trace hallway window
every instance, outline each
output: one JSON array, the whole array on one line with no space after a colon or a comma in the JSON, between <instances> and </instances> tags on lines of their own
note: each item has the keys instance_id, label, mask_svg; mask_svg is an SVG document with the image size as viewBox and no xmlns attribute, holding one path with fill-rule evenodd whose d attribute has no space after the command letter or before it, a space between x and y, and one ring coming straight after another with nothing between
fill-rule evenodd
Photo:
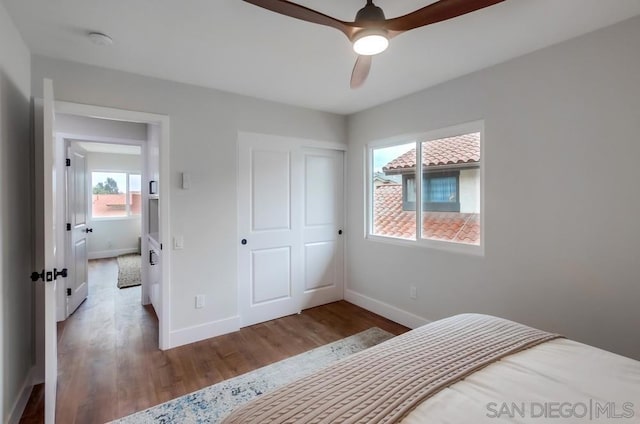
<instances>
[{"instance_id":1,"label":"hallway window","mask_svg":"<svg viewBox=\"0 0 640 424\"><path fill-rule=\"evenodd\" d=\"M141 211L141 175L124 172L91 172L92 199L91 214L93 218L119 218L140 215Z\"/></svg>"}]
</instances>

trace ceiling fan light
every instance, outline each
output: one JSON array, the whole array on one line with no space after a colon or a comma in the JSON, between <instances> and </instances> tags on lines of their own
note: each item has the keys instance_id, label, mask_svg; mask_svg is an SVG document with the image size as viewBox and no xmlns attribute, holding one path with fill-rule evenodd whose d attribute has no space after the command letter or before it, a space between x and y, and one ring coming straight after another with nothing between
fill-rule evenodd
<instances>
[{"instance_id":1,"label":"ceiling fan light","mask_svg":"<svg viewBox=\"0 0 640 424\"><path fill-rule=\"evenodd\" d=\"M389 44L389 41L385 30L364 30L356 37L353 43L353 48L356 53L360 55L370 56L378 54L386 50Z\"/></svg>"}]
</instances>

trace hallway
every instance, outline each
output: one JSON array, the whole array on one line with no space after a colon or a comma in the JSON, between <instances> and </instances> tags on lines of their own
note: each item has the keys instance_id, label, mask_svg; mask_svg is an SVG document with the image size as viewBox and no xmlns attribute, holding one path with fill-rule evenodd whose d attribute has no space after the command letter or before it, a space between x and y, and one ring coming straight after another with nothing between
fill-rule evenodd
<instances>
[{"instance_id":1,"label":"hallway","mask_svg":"<svg viewBox=\"0 0 640 424\"><path fill-rule=\"evenodd\" d=\"M89 261L89 297L69 319L59 326L58 358L59 362L57 422L90 422L105 421L138 409L135 399L152 397L153 384L140 384L148 379L150 354L157 351L157 319L151 306L144 307L140 305L140 286L123 289L117 289L118 267L116 259ZM131 384L134 379L138 384Z\"/></svg>"}]
</instances>

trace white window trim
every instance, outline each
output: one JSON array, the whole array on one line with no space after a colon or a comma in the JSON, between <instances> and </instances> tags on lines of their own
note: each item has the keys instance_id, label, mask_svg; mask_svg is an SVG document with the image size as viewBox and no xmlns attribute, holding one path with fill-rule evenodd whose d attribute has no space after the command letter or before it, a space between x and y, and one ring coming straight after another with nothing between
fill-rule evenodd
<instances>
[{"instance_id":1,"label":"white window trim","mask_svg":"<svg viewBox=\"0 0 640 424\"><path fill-rule=\"evenodd\" d=\"M125 210L126 215L120 216L115 216L97 217L93 215L93 211L92 202L89 202L89 209L87 213L91 221L120 221L140 219L140 215L132 215L130 212L130 202L129 198L130 188L130 174L138 175L142 178L142 171L113 170L111 169L106 170L98 169L91 169L89 172L90 181L89 188L89 198L92 199L93 193L93 173L102 173L125 174L126 178Z\"/></svg>"},{"instance_id":2,"label":"white window trim","mask_svg":"<svg viewBox=\"0 0 640 424\"><path fill-rule=\"evenodd\" d=\"M485 135L484 120L471 122L434 130L418 134L413 134L376 141L369 143L365 146L365 158L366 162L364 167L366 184L365 189L365 229L364 233L365 239L374 242L380 242L399 246L429 248L455 253L481 256L485 255L486 234L485 227L485 171L486 165L485 146L486 142ZM416 208L416 240L410 240L373 234L373 150L412 142L416 142L416 158L422 158L422 142L472 133L480 132L480 155L481 159L480 172L480 245L474 245L449 241L425 239L420 238L421 234L422 208ZM422 205L422 178L416 178L416 205Z\"/></svg>"}]
</instances>

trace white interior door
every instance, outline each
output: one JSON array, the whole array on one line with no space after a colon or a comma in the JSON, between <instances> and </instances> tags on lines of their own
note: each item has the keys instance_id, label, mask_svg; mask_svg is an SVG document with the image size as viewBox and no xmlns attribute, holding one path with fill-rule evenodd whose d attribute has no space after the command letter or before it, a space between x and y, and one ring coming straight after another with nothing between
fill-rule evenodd
<instances>
[{"instance_id":1,"label":"white interior door","mask_svg":"<svg viewBox=\"0 0 640 424\"><path fill-rule=\"evenodd\" d=\"M68 148L67 158L70 160L67 168L67 208L69 236L69 248L68 253L69 275L66 281L67 316L71 315L88 296L88 271L87 238L92 229L88 228L87 222L88 200L86 161L86 152L75 143L71 142Z\"/></svg>"},{"instance_id":2,"label":"white interior door","mask_svg":"<svg viewBox=\"0 0 640 424\"><path fill-rule=\"evenodd\" d=\"M296 193L300 190L299 165L295 145L291 142L273 137L248 134L241 134L239 141L239 231L241 236L239 254L239 290L242 327L300 312L300 306L297 294L300 290L302 270L300 256L301 231L300 224L300 199Z\"/></svg>"},{"instance_id":3,"label":"white interior door","mask_svg":"<svg viewBox=\"0 0 640 424\"><path fill-rule=\"evenodd\" d=\"M301 296L302 309L313 307L343 299L344 263L344 239L343 234L344 212L344 152L326 149L305 149L302 154L303 165L304 197L303 206L304 210L303 227L304 284Z\"/></svg>"},{"instance_id":4,"label":"white interior door","mask_svg":"<svg viewBox=\"0 0 640 424\"><path fill-rule=\"evenodd\" d=\"M57 265L56 256L57 241L56 236L56 225L57 221L55 203L56 198L55 135L55 112L54 107L53 84L51 80L45 79L43 85L42 131L43 185L42 190L38 195L42 200L42 207L38 214L38 219L42 219L42 236L37 246L37 252L38 263L42 270L44 279L35 284L43 284L43 302L38 304L42 310L36 313L43 321L37 325L42 325L44 334L44 347L45 411L45 424L55 423L57 372L57 338L56 315L56 277L55 273Z\"/></svg>"}]
</instances>

